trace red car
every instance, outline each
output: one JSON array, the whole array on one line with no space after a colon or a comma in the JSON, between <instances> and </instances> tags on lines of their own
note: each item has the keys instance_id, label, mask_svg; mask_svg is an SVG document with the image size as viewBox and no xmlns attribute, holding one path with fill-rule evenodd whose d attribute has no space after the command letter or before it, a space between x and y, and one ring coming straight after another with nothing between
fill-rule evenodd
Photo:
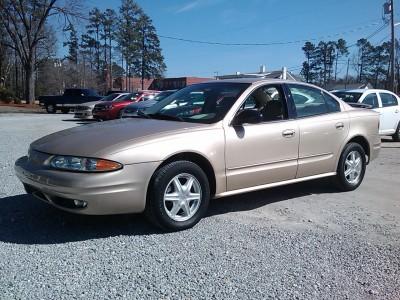
<instances>
[{"instance_id":1,"label":"red car","mask_svg":"<svg viewBox=\"0 0 400 300\"><path fill-rule=\"evenodd\" d=\"M120 98L114 101L105 101L95 105L93 111L93 115L94 119L101 120L110 120L120 118L123 110L126 106L130 104L147 100L152 98L160 92L156 91L144 90L146 91L143 91L131 93Z\"/></svg>"}]
</instances>

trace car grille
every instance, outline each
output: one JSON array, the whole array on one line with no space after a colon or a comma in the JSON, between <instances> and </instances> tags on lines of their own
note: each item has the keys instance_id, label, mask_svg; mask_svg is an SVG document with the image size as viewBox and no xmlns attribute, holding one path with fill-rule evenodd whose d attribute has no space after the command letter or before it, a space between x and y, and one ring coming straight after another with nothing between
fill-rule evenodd
<instances>
[{"instance_id":1,"label":"car grille","mask_svg":"<svg viewBox=\"0 0 400 300\"><path fill-rule=\"evenodd\" d=\"M107 110L107 107L105 106L95 106L93 110L93 112L99 111L103 111Z\"/></svg>"},{"instance_id":2,"label":"car grille","mask_svg":"<svg viewBox=\"0 0 400 300\"><path fill-rule=\"evenodd\" d=\"M75 111L89 110L92 109L88 106L76 106L75 109Z\"/></svg>"}]
</instances>

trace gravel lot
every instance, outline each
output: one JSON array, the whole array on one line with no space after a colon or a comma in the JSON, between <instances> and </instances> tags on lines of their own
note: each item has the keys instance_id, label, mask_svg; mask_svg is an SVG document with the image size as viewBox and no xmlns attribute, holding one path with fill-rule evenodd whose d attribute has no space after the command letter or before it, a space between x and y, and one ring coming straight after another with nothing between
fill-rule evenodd
<instances>
[{"instance_id":1,"label":"gravel lot","mask_svg":"<svg viewBox=\"0 0 400 300\"><path fill-rule=\"evenodd\" d=\"M141 299L400 299L400 143L384 142L380 157L368 167L364 182L357 191L339 194L325 181L316 181L272 189L213 201L208 216L194 228L183 232L164 234L151 227L141 215L107 216L100 217L72 215L52 208L25 194L13 171L14 160L26 153L30 142L49 133L77 125L70 115L0 114L0 299L66 299L77 298L100 299L120 298Z\"/></svg>"}]
</instances>

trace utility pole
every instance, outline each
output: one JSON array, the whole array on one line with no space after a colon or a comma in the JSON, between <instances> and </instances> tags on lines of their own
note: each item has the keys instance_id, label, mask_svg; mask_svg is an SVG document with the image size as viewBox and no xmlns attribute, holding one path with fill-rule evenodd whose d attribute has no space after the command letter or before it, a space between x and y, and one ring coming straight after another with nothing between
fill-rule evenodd
<instances>
[{"instance_id":1,"label":"utility pole","mask_svg":"<svg viewBox=\"0 0 400 300\"><path fill-rule=\"evenodd\" d=\"M348 76L349 70L350 59L348 59L347 66L346 76L345 83L345 89L347 89L348 80Z\"/></svg>"},{"instance_id":2,"label":"utility pole","mask_svg":"<svg viewBox=\"0 0 400 300\"><path fill-rule=\"evenodd\" d=\"M390 0L390 8L391 28L391 87L393 92L396 93L396 87L395 68L395 43L394 24L394 0Z\"/></svg>"}]
</instances>

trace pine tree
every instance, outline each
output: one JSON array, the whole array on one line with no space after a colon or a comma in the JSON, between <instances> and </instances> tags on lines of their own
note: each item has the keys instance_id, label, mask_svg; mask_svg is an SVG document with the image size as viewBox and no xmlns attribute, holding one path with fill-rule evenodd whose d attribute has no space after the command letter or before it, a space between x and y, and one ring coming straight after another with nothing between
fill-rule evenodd
<instances>
[{"instance_id":1,"label":"pine tree","mask_svg":"<svg viewBox=\"0 0 400 300\"><path fill-rule=\"evenodd\" d=\"M314 63L315 57L315 52L316 48L314 44L310 42L306 42L302 49L306 57L306 61L304 62L303 63L303 67L301 71L301 73L304 77L306 80L306 82L314 82L315 76L314 70L315 66L315 61Z\"/></svg>"},{"instance_id":2,"label":"pine tree","mask_svg":"<svg viewBox=\"0 0 400 300\"><path fill-rule=\"evenodd\" d=\"M95 41L95 54L96 70L99 72L101 68L100 51L100 41L101 29L102 15L99 9L97 8L93 8L89 13L89 23L87 26L87 34L92 37Z\"/></svg>"},{"instance_id":3,"label":"pine tree","mask_svg":"<svg viewBox=\"0 0 400 300\"><path fill-rule=\"evenodd\" d=\"M114 31L116 27L116 21L117 17L115 11L111 9L107 9L102 15L102 33L101 37L104 43L103 44L104 57L105 69L106 69L109 77L109 85L111 89L112 87L112 51L113 47L112 44L115 37Z\"/></svg>"},{"instance_id":4,"label":"pine tree","mask_svg":"<svg viewBox=\"0 0 400 300\"><path fill-rule=\"evenodd\" d=\"M68 46L68 54L66 57L70 62L76 65L78 64L78 59L79 43L77 33L72 23L70 23L64 31L69 32L69 39L68 41L63 43L64 47Z\"/></svg>"},{"instance_id":5,"label":"pine tree","mask_svg":"<svg viewBox=\"0 0 400 300\"><path fill-rule=\"evenodd\" d=\"M144 79L157 78L162 77L165 71L166 67L161 51L160 43L155 29L150 18L146 14L142 12L135 28L137 38L135 42L136 46L135 49L139 49L140 56L135 56L133 63L134 73L140 75L141 79L142 89L144 88Z\"/></svg>"},{"instance_id":6,"label":"pine tree","mask_svg":"<svg viewBox=\"0 0 400 300\"><path fill-rule=\"evenodd\" d=\"M118 47L125 62L125 73L127 77L130 75L133 62L139 54L135 41L137 40L137 31L135 31L135 27L142 12L142 9L132 0L122 0L121 6L119 10L120 13L119 20L117 27L117 37ZM125 89L130 90L130 86L125 86ZM128 82L126 79L126 85Z\"/></svg>"}]
</instances>

